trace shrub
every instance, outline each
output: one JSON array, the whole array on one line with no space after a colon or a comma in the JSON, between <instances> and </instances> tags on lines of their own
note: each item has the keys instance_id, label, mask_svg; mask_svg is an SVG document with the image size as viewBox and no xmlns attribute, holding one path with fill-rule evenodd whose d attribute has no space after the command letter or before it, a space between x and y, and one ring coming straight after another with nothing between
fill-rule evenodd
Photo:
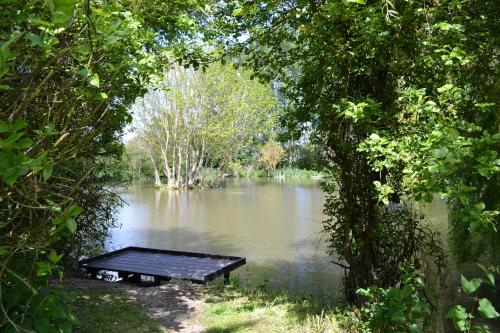
<instances>
[{"instance_id":1,"label":"shrub","mask_svg":"<svg viewBox=\"0 0 500 333\"><path fill-rule=\"evenodd\" d=\"M367 325L371 332L378 333L403 332L410 332L412 333L423 332L423 328L431 317L431 309L429 304L425 295L425 288L423 280L416 271L409 273L403 273L401 277L402 283L400 286L387 288L371 287L357 290L358 295L368 298L368 303L361 309L367 316Z\"/></svg>"},{"instance_id":2,"label":"shrub","mask_svg":"<svg viewBox=\"0 0 500 333\"><path fill-rule=\"evenodd\" d=\"M217 187L220 185L220 181L221 179L220 174L218 170L213 168L203 168L200 172L200 181L202 186L209 187Z\"/></svg>"}]
</instances>

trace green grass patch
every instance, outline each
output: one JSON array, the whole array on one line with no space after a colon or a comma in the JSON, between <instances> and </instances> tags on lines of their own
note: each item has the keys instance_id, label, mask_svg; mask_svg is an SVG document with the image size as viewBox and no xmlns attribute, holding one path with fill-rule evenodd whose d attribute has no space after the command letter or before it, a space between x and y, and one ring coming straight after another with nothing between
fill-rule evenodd
<instances>
[{"instance_id":1,"label":"green grass patch","mask_svg":"<svg viewBox=\"0 0 500 333\"><path fill-rule=\"evenodd\" d=\"M273 172L271 176L274 177L281 177L285 179L294 180L310 180L312 177L317 176L322 176L324 175L320 172L312 170L308 170L293 168L282 168Z\"/></svg>"},{"instance_id":2,"label":"green grass patch","mask_svg":"<svg viewBox=\"0 0 500 333\"><path fill-rule=\"evenodd\" d=\"M141 333L151 333L168 332L161 328L160 324L150 317L146 315L138 305L124 295L118 293L108 292L100 292L89 290L74 290L68 292L74 302L75 313L80 322L74 327L74 332L89 333L128 332Z\"/></svg>"},{"instance_id":3,"label":"green grass patch","mask_svg":"<svg viewBox=\"0 0 500 333\"><path fill-rule=\"evenodd\" d=\"M203 168L200 172L200 177L201 185L205 187L218 187L220 183L221 179L221 177L220 173L217 169L211 168Z\"/></svg>"},{"instance_id":4,"label":"green grass patch","mask_svg":"<svg viewBox=\"0 0 500 333\"><path fill-rule=\"evenodd\" d=\"M216 286L209 288L207 295L207 305L202 318L207 333L266 332L342 333L361 332L361 324L358 312L336 307L323 300L305 296L301 297L293 297L284 292L273 292L255 289L245 289L232 286L221 287Z\"/></svg>"}]
</instances>

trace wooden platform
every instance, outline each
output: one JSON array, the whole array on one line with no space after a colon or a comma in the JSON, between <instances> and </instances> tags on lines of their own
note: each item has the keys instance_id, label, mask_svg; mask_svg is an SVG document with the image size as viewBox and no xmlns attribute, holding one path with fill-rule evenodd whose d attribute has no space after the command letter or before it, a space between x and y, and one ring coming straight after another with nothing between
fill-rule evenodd
<instances>
[{"instance_id":1,"label":"wooden platform","mask_svg":"<svg viewBox=\"0 0 500 333\"><path fill-rule=\"evenodd\" d=\"M98 271L104 270L117 272L119 276L125 280L132 280L139 281L142 276L149 276L154 278L154 282L158 284L160 280L181 279L201 283L205 283L223 275L227 280L231 271L245 264L247 259L241 257L237 257L187 252L174 251L135 247L127 247L122 249L80 261L79 265L84 268L95 278Z\"/></svg>"}]
</instances>

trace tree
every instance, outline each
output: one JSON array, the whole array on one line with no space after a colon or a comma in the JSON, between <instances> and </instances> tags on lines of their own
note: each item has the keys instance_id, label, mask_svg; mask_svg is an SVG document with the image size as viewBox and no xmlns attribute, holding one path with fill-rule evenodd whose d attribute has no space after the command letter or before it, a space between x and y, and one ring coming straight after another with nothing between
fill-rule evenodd
<instances>
[{"instance_id":1,"label":"tree","mask_svg":"<svg viewBox=\"0 0 500 333\"><path fill-rule=\"evenodd\" d=\"M269 172L273 172L276 170L276 166L281 162L285 155L285 151L279 143L271 141L268 141L261 149L261 153L259 159L259 163L263 164L265 169Z\"/></svg>"},{"instance_id":2,"label":"tree","mask_svg":"<svg viewBox=\"0 0 500 333\"><path fill-rule=\"evenodd\" d=\"M413 214L392 215L393 207L400 207L402 198L429 199L432 191L442 191L443 195L453 199L450 203L452 208L468 215L467 223L453 223L454 235L463 234L473 248L484 243L471 235L471 223L492 227L497 224L498 201L492 191L498 186L497 154L498 150L498 91L498 21L493 2L446 1L446 5L408 1L401 2L351 1L299 1L264 0L252 2L226 1L218 7L217 17L224 18L217 27L233 37L220 39L230 52L245 53L245 64L254 68L255 75L263 80L278 79L289 105L281 120L292 132L312 126L312 138L328 155L332 182L326 185L327 199L325 210L328 217L324 224L332 254L341 258L346 269L345 290L348 301L360 303L364 300L356 295L357 288L373 285L385 287L398 285L400 265L411 265L416 269L421 268L422 244L439 245ZM402 228L394 235L394 221L400 219ZM498 235L490 232L482 235L491 238L489 245ZM423 238L416 243L415 231Z\"/></svg>"},{"instance_id":3,"label":"tree","mask_svg":"<svg viewBox=\"0 0 500 333\"><path fill-rule=\"evenodd\" d=\"M62 264L74 265L77 259L102 248L109 229L115 225L114 214L121 200L96 180L100 163L111 157L119 158L122 151L120 140L123 128L130 120L128 106L162 75L163 68L174 61L197 62L196 48L181 44L197 29L194 22L187 28L180 21L191 20L200 13L198 1L168 6L168 12L142 11L144 2L165 9L164 1L82 1L78 0L52 1L4 1L0 8L2 20L0 24L0 297L0 326L2 331L69 331L75 321L56 292L47 289L49 275L63 275ZM189 59L177 56L178 50L185 50Z\"/></svg>"},{"instance_id":4,"label":"tree","mask_svg":"<svg viewBox=\"0 0 500 333\"><path fill-rule=\"evenodd\" d=\"M144 144L152 165L157 183L159 182L160 169L169 187L190 186L198 182L201 168L208 165L216 165L223 170L254 142L268 135L274 123L273 113L275 104L273 93L270 88L250 79L248 71L236 71L229 65L211 65L204 72L180 67L173 68L166 73L165 90L150 91L144 98L137 101L133 107L134 119L134 128Z\"/></svg>"},{"instance_id":5,"label":"tree","mask_svg":"<svg viewBox=\"0 0 500 333\"><path fill-rule=\"evenodd\" d=\"M126 142L125 147L127 157L130 163L130 167L132 168L132 174L134 179L146 179L151 178L152 174L151 173L153 169L149 158L144 147L144 142L137 136Z\"/></svg>"},{"instance_id":6,"label":"tree","mask_svg":"<svg viewBox=\"0 0 500 333\"><path fill-rule=\"evenodd\" d=\"M404 62L406 53L416 51L413 44L407 51L403 47L415 32L413 27L401 30L386 19L387 11L381 10L379 3L361 4L353 2L307 2L259 1L255 3L230 2L222 6L221 12L234 14L234 18L223 24L223 28L228 29L237 36L230 47L247 54L247 64L255 68L255 75L265 80L278 76L283 94L289 101L290 106L281 119L288 128L302 130L309 123L313 131L311 137L325 152L330 163L331 182L324 187L328 194L325 209L327 219L324 224L332 254L343 260L346 269L345 290L347 301L361 302L356 293L357 288L373 285L382 286L395 285L399 279L399 264L418 264L417 252L421 247L414 243L413 233L425 233L420 227L419 220L408 214L393 216L384 208L385 202L379 199L377 184L389 183L397 187L401 179L397 173L389 175L385 170L377 171L372 169L367 154L358 150L361 143L380 128L391 129L398 114L394 104L397 95L394 89L408 65ZM399 231L408 233L393 237L393 219L404 225ZM394 196L386 199L398 203L399 198ZM400 52L399 58L391 58L391 54Z\"/></svg>"}]
</instances>

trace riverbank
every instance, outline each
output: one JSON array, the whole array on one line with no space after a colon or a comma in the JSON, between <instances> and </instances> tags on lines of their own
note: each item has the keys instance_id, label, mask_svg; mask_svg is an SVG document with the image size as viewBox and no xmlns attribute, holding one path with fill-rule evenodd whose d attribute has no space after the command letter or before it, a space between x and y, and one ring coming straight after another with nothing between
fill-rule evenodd
<instances>
[{"instance_id":1,"label":"riverbank","mask_svg":"<svg viewBox=\"0 0 500 333\"><path fill-rule=\"evenodd\" d=\"M66 278L59 286L69 295L76 315L80 319L74 332L189 332L193 333L238 332L326 332L345 333L358 332L360 328L356 313L328 304L324 301L308 297L292 297L284 293L277 293L259 289L240 288L235 284L224 286L220 284L211 284L204 286L183 282L167 283L153 287L142 287L126 283L115 283L79 278Z\"/></svg>"}]
</instances>

